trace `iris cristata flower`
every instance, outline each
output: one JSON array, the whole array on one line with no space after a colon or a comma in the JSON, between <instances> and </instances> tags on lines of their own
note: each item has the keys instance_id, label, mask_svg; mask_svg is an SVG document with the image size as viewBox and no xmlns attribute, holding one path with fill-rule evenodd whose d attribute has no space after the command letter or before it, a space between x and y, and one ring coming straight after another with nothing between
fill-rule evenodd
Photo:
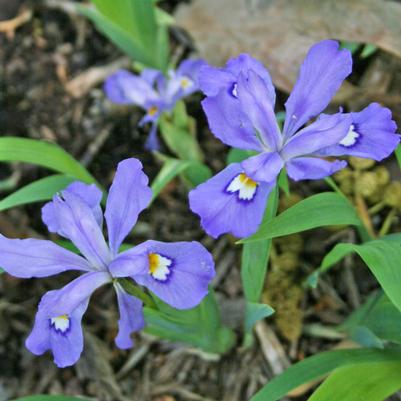
<instances>
[{"instance_id":1,"label":"iris cristata flower","mask_svg":"<svg viewBox=\"0 0 401 401\"><path fill-rule=\"evenodd\" d=\"M118 347L124 349L134 346L130 334L143 328L145 324L142 307L142 301L124 291L117 278L128 277L155 294L163 301L177 309L187 309L197 306L208 292L208 285L214 275L214 264L211 254L198 242L187 242L167 243L150 240L119 254L120 246L135 224L141 211L149 204L152 193L140 162L135 159L128 159L119 163L108 197L104 216L107 224L108 244L102 234L103 216L100 204L102 193L96 186L77 182L70 185L42 208L42 218L49 230L70 240L80 250L80 256L50 241L35 239L9 239L0 235L0 266L8 273L19 278L45 277L69 270L75 270L84 273L61 289L47 292L40 301L33 329L26 341L27 348L38 356L49 350L53 352L55 363L60 367L72 365L78 360L83 349L83 338L81 319L87 308L90 296L98 287L111 282L116 290L120 316L118 333L115 342Z\"/></svg>"},{"instance_id":2,"label":"iris cristata flower","mask_svg":"<svg viewBox=\"0 0 401 401\"><path fill-rule=\"evenodd\" d=\"M126 105L132 104L138 106L146 111L145 115L139 123L140 127L147 123L151 123L151 128L145 147L150 150L158 149L159 145L156 132L158 121L162 113L172 111L177 101L199 90L198 79L199 68L206 64L201 60L193 60L189 59L183 61L176 70L170 70L166 76L160 71L152 69L144 69L140 75L136 75L126 70L120 70L108 77L105 83L104 87L107 97L114 103Z\"/></svg>"},{"instance_id":3,"label":"iris cristata flower","mask_svg":"<svg viewBox=\"0 0 401 401\"><path fill-rule=\"evenodd\" d=\"M289 177L295 180L321 179L345 167L347 162L340 160L329 161L321 157L350 155L379 161L391 154L399 142L399 135L395 134L396 126L388 109L374 102L360 112L352 113L321 114L352 69L352 57L348 50L340 50L337 41L325 40L313 46L309 51L301 67L298 79L285 105L286 117L282 133L275 119L275 90L268 72L261 63L245 54L230 60L224 68L204 67L200 70L199 79L201 89L207 96L202 103L212 133L227 145L257 153L240 163L232 163L222 171L190 192L189 198L191 210L200 216L202 226L209 235L217 237L225 232L242 238L253 234L261 223L269 193L275 186L280 171L285 167Z\"/></svg>"}]
</instances>

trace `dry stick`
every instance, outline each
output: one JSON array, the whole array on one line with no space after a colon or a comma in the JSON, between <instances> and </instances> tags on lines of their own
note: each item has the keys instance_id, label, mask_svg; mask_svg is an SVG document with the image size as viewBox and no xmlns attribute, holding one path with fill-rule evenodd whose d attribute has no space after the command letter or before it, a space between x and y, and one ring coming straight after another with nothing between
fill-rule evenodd
<instances>
[{"instance_id":1,"label":"dry stick","mask_svg":"<svg viewBox=\"0 0 401 401\"><path fill-rule=\"evenodd\" d=\"M119 371L115 375L117 380L119 380L129 373L141 360L145 357L149 350L151 345L151 342L146 342L148 343L143 344L138 348L134 350L128 358L126 362Z\"/></svg>"},{"instance_id":2,"label":"dry stick","mask_svg":"<svg viewBox=\"0 0 401 401\"><path fill-rule=\"evenodd\" d=\"M363 198L359 195L355 195L355 203L357 211L359 216L366 228L369 234L372 238L376 238L376 233L375 233L371 219L365 202Z\"/></svg>"},{"instance_id":3,"label":"dry stick","mask_svg":"<svg viewBox=\"0 0 401 401\"><path fill-rule=\"evenodd\" d=\"M80 160L81 164L86 167L89 166L101 148L107 140L111 133L111 128L110 126L106 126L94 139L90 144L87 149L87 150Z\"/></svg>"},{"instance_id":4,"label":"dry stick","mask_svg":"<svg viewBox=\"0 0 401 401\"><path fill-rule=\"evenodd\" d=\"M275 333L269 327L264 321L258 321L255 326L256 335L260 343L262 352L274 375L280 375L284 370L290 366L290 362L287 357L283 347L280 342Z\"/></svg>"},{"instance_id":5,"label":"dry stick","mask_svg":"<svg viewBox=\"0 0 401 401\"><path fill-rule=\"evenodd\" d=\"M0 32L4 32L10 40L14 37L14 31L19 27L31 20L32 16L32 10L30 9L25 9L18 15L15 18L3 21L0 21Z\"/></svg>"}]
</instances>

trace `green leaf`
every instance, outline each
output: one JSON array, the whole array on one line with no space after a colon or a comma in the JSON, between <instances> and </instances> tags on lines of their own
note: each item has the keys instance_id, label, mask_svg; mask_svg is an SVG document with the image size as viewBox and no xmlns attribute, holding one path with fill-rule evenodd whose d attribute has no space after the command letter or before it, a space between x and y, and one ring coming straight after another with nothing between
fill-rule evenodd
<instances>
[{"instance_id":1,"label":"green leaf","mask_svg":"<svg viewBox=\"0 0 401 401\"><path fill-rule=\"evenodd\" d=\"M0 201L0 211L3 211L13 207L22 205L51 199L55 194L65 188L76 179L70 176L64 175L54 175L40 179L16 191Z\"/></svg>"},{"instance_id":2,"label":"green leaf","mask_svg":"<svg viewBox=\"0 0 401 401\"><path fill-rule=\"evenodd\" d=\"M212 291L211 290L198 307L188 310L177 310L167 305L154 297L159 310L144 308L145 318L147 325L145 330L150 334L173 341L184 342L195 346L206 352L220 354L224 353L234 345L234 335L232 331L221 325L219 310Z\"/></svg>"},{"instance_id":3,"label":"green leaf","mask_svg":"<svg viewBox=\"0 0 401 401\"><path fill-rule=\"evenodd\" d=\"M239 163L248 158L257 154L257 152L248 150L244 150L236 148L231 148L228 153L227 160L227 165L234 163Z\"/></svg>"},{"instance_id":4,"label":"green leaf","mask_svg":"<svg viewBox=\"0 0 401 401\"><path fill-rule=\"evenodd\" d=\"M374 45L369 43L364 46L360 56L361 56L362 59L370 57L370 56L376 52L377 52L378 48Z\"/></svg>"},{"instance_id":5,"label":"green leaf","mask_svg":"<svg viewBox=\"0 0 401 401\"><path fill-rule=\"evenodd\" d=\"M154 179L151 185L152 191L152 202L156 198L165 186L179 174L189 167L191 162L187 160L181 160L169 158L166 158L165 162L157 175Z\"/></svg>"},{"instance_id":6,"label":"green leaf","mask_svg":"<svg viewBox=\"0 0 401 401\"><path fill-rule=\"evenodd\" d=\"M396 149L395 152L396 157L398 164L398 165L401 171L401 145L399 144Z\"/></svg>"},{"instance_id":7,"label":"green leaf","mask_svg":"<svg viewBox=\"0 0 401 401\"><path fill-rule=\"evenodd\" d=\"M77 5L78 11L92 20L100 31L104 34L117 46L134 60L147 66L166 71L167 67L169 46L168 37L165 20L161 22L160 17L162 13L157 16L156 7L151 1L123 0L116 0L112 2L109 0L92 0L96 7L81 5Z\"/></svg>"},{"instance_id":8,"label":"green leaf","mask_svg":"<svg viewBox=\"0 0 401 401\"><path fill-rule=\"evenodd\" d=\"M245 325L245 331L250 332L256 322L270 316L275 312L273 308L266 304L259 303L247 302L246 306Z\"/></svg>"},{"instance_id":9,"label":"green leaf","mask_svg":"<svg viewBox=\"0 0 401 401\"><path fill-rule=\"evenodd\" d=\"M278 180L278 185L282 190L285 194L285 195L289 196L290 194L289 182L286 170L284 167L280 172Z\"/></svg>"},{"instance_id":10,"label":"green leaf","mask_svg":"<svg viewBox=\"0 0 401 401\"><path fill-rule=\"evenodd\" d=\"M346 256L353 252L352 248L344 246L335 246L326 254L321 264L318 269L309 276L306 281L312 288L316 288L317 286L319 275L324 273L339 262ZM381 240L386 241L392 241L397 242L401 244L401 233L393 233L380 238ZM337 245L342 245L341 243Z\"/></svg>"},{"instance_id":11,"label":"green leaf","mask_svg":"<svg viewBox=\"0 0 401 401\"><path fill-rule=\"evenodd\" d=\"M244 244L241 261L241 278L246 301L245 326L246 335L250 333L255 322L267 316L272 313L272 309L267 305L259 304L260 299L264 285L267 268L271 245L271 239ZM272 218L276 213L278 205L278 190L276 186L270 194L265 213L264 220ZM250 338L245 338L245 343L249 342Z\"/></svg>"},{"instance_id":12,"label":"green leaf","mask_svg":"<svg viewBox=\"0 0 401 401\"><path fill-rule=\"evenodd\" d=\"M251 236L238 242L240 243L249 243L265 239L269 239L287 235L307 230L318 227L344 224L359 225L360 221L354 209L350 203L340 195L330 192L324 192L310 197L299 202L276 217L262 223L258 231Z\"/></svg>"},{"instance_id":13,"label":"green leaf","mask_svg":"<svg viewBox=\"0 0 401 401\"><path fill-rule=\"evenodd\" d=\"M45 167L58 172L75 177L78 180L88 183L92 183L96 182L92 175L76 160L59 146L46 142L32 139L13 137L4 137L0 139L0 162L11 162L15 161L29 163Z\"/></svg>"},{"instance_id":14,"label":"green leaf","mask_svg":"<svg viewBox=\"0 0 401 401\"><path fill-rule=\"evenodd\" d=\"M401 246L397 241L381 240L371 241L361 245L351 244L337 244L324 259L328 262L323 266L326 269L345 255L351 252L356 252L369 268L379 282L381 286L390 299L399 310L401 310L401 291L399 290L401 281L401 271L400 267L401 255Z\"/></svg>"},{"instance_id":15,"label":"green leaf","mask_svg":"<svg viewBox=\"0 0 401 401\"><path fill-rule=\"evenodd\" d=\"M89 399L88 398L84 398L72 396L56 395L33 395L11 400L14 401L89 401Z\"/></svg>"},{"instance_id":16,"label":"green leaf","mask_svg":"<svg viewBox=\"0 0 401 401\"><path fill-rule=\"evenodd\" d=\"M191 186L195 186L211 177L211 172L209 168L201 163L196 161L186 160L181 160L165 157L163 165L156 177L154 179L151 185L152 191L152 201L157 197L164 187L176 177L181 174L185 174L185 178L190 182Z\"/></svg>"},{"instance_id":17,"label":"green leaf","mask_svg":"<svg viewBox=\"0 0 401 401\"><path fill-rule=\"evenodd\" d=\"M159 125L161 134L164 141L170 150L178 156L178 158L185 160L190 160L203 161L203 155L195 136L191 131L191 120L189 117L186 125L180 125L176 118L171 121L165 113L160 119Z\"/></svg>"},{"instance_id":18,"label":"green leaf","mask_svg":"<svg viewBox=\"0 0 401 401\"><path fill-rule=\"evenodd\" d=\"M307 401L382 401L387 399L391 395L401 388L401 361L390 362L374 362L358 364L357 366L347 366L334 371L319 387Z\"/></svg>"},{"instance_id":19,"label":"green leaf","mask_svg":"<svg viewBox=\"0 0 401 401\"><path fill-rule=\"evenodd\" d=\"M341 41L341 48L343 48L347 49L353 54L359 49L361 45L359 43L355 42Z\"/></svg>"},{"instance_id":20,"label":"green leaf","mask_svg":"<svg viewBox=\"0 0 401 401\"><path fill-rule=\"evenodd\" d=\"M251 398L251 401L275 401L284 397L287 393L303 384L322 378L335 369L347 366L356 366L371 362L375 363L382 362L401 362L401 352L400 348L384 350L361 348L363 349L340 350L324 352L306 359L290 367L283 373L272 380L259 391L255 396Z\"/></svg>"},{"instance_id":21,"label":"green leaf","mask_svg":"<svg viewBox=\"0 0 401 401\"><path fill-rule=\"evenodd\" d=\"M389 298L380 291L367 299L369 300L354 312L351 315L345 322L340 325L338 330L347 332L354 340L360 340L360 331L361 327L367 328L372 334L381 340L390 341L396 343L401 344L401 313L389 299Z\"/></svg>"}]
</instances>

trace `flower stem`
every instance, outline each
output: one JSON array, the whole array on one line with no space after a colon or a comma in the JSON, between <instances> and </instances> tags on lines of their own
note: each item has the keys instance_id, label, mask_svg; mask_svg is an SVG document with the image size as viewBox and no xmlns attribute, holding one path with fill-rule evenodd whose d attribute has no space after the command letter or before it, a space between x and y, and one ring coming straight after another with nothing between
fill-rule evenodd
<instances>
[{"instance_id":1,"label":"flower stem","mask_svg":"<svg viewBox=\"0 0 401 401\"><path fill-rule=\"evenodd\" d=\"M154 309L158 309L154 301L149 295L144 292L129 279L125 278L121 278L123 279L118 279L119 284L121 285L126 292L143 301L144 304L148 307Z\"/></svg>"}]
</instances>

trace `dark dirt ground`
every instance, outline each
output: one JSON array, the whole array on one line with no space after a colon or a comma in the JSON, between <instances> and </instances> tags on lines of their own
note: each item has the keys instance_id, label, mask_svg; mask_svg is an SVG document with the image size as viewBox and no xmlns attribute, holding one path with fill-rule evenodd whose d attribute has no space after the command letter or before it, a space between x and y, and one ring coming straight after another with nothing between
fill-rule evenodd
<instances>
[{"instance_id":1,"label":"dark dirt ground","mask_svg":"<svg viewBox=\"0 0 401 401\"><path fill-rule=\"evenodd\" d=\"M229 354L214 360L184 345L165 342L142 334L137 336L135 349L125 352L116 349L113 340L116 330L117 311L113 293L107 288L101 289L93 296L84 320L86 339L85 352L76 367L59 370L54 366L49 355L35 357L25 349L23 343L30 330L38 301L43 291L60 287L72 277L70 273L43 280L19 280L3 274L0 281L0 401L30 394L79 394L103 401L125 400L180 401L188 400L229 401L246 400L274 375L290 364L310 355L337 345L340 341L312 336L309 329L312 322L330 327L342 321L378 286L369 272L356 258L350 257L322 278L316 290L303 290L300 283L320 262L325 253L337 242L358 240L352 229L318 230L276 241L264 298L277 309L276 317L257 324L254 344L246 350L241 347L241 322L243 299L240 281L240 251L228 235L214 242L203 233L196 217L189 211L186 199L187 188L178 180L174 180L160 195L151 208L142 214L132 242L136 243L146 238L170 241L199 239L213 252L218 273L214 285L221 301L224 320L239 334L239 340ZM14 32L0 33L0 134L35 138L56 142L85 164L104 187L109 186L117 161L130 156L139 158L151 180L161 166L154 157L142 149L146 134L136 126L142 112L131 108L116 108L106 100L99 84L76 98L66 90L71 79L93 67L104 67L122 58L121 53L94 29L88 21L70 14L49 1L0 0L0 20L10 19L24 10L32 10L32 15ZM13 237L48 236L40 220L40 205L31 205L0 213L0 233ZM372 57L359 63L350 81L355 85L368 78L371 69L391 78L387 91L397 93L401 86L400 61L379 51ZM199 105L200 95L188 99L190 113L198 119L198 139L208 158L207 162L216 172L224 166L227 148L210 135ZM48 174L45 170L17 163L0 167L0 197L23 185ZM328 189L323 181L292 187L293 193L300 197ZM385 207L369 219L377 233L391 208ZM363 211L377 203L377 194L364 194L360 198ZM385 166L392 179L400 179L395 160L389 160ZM173 43L186 49L180 33L173 32ZM396 231L400 224L398 212L393 221L390 231ZM392 104L396 119L400 122L401 106ZM175 2L161 3L168 11L174 8ZM366 170L359 170L348 175L366 175ZM279 100L285 99L285 94L279 94ZM344 179L340 177L340 184L346 186Z\"/></svg>"}]
</instances>

